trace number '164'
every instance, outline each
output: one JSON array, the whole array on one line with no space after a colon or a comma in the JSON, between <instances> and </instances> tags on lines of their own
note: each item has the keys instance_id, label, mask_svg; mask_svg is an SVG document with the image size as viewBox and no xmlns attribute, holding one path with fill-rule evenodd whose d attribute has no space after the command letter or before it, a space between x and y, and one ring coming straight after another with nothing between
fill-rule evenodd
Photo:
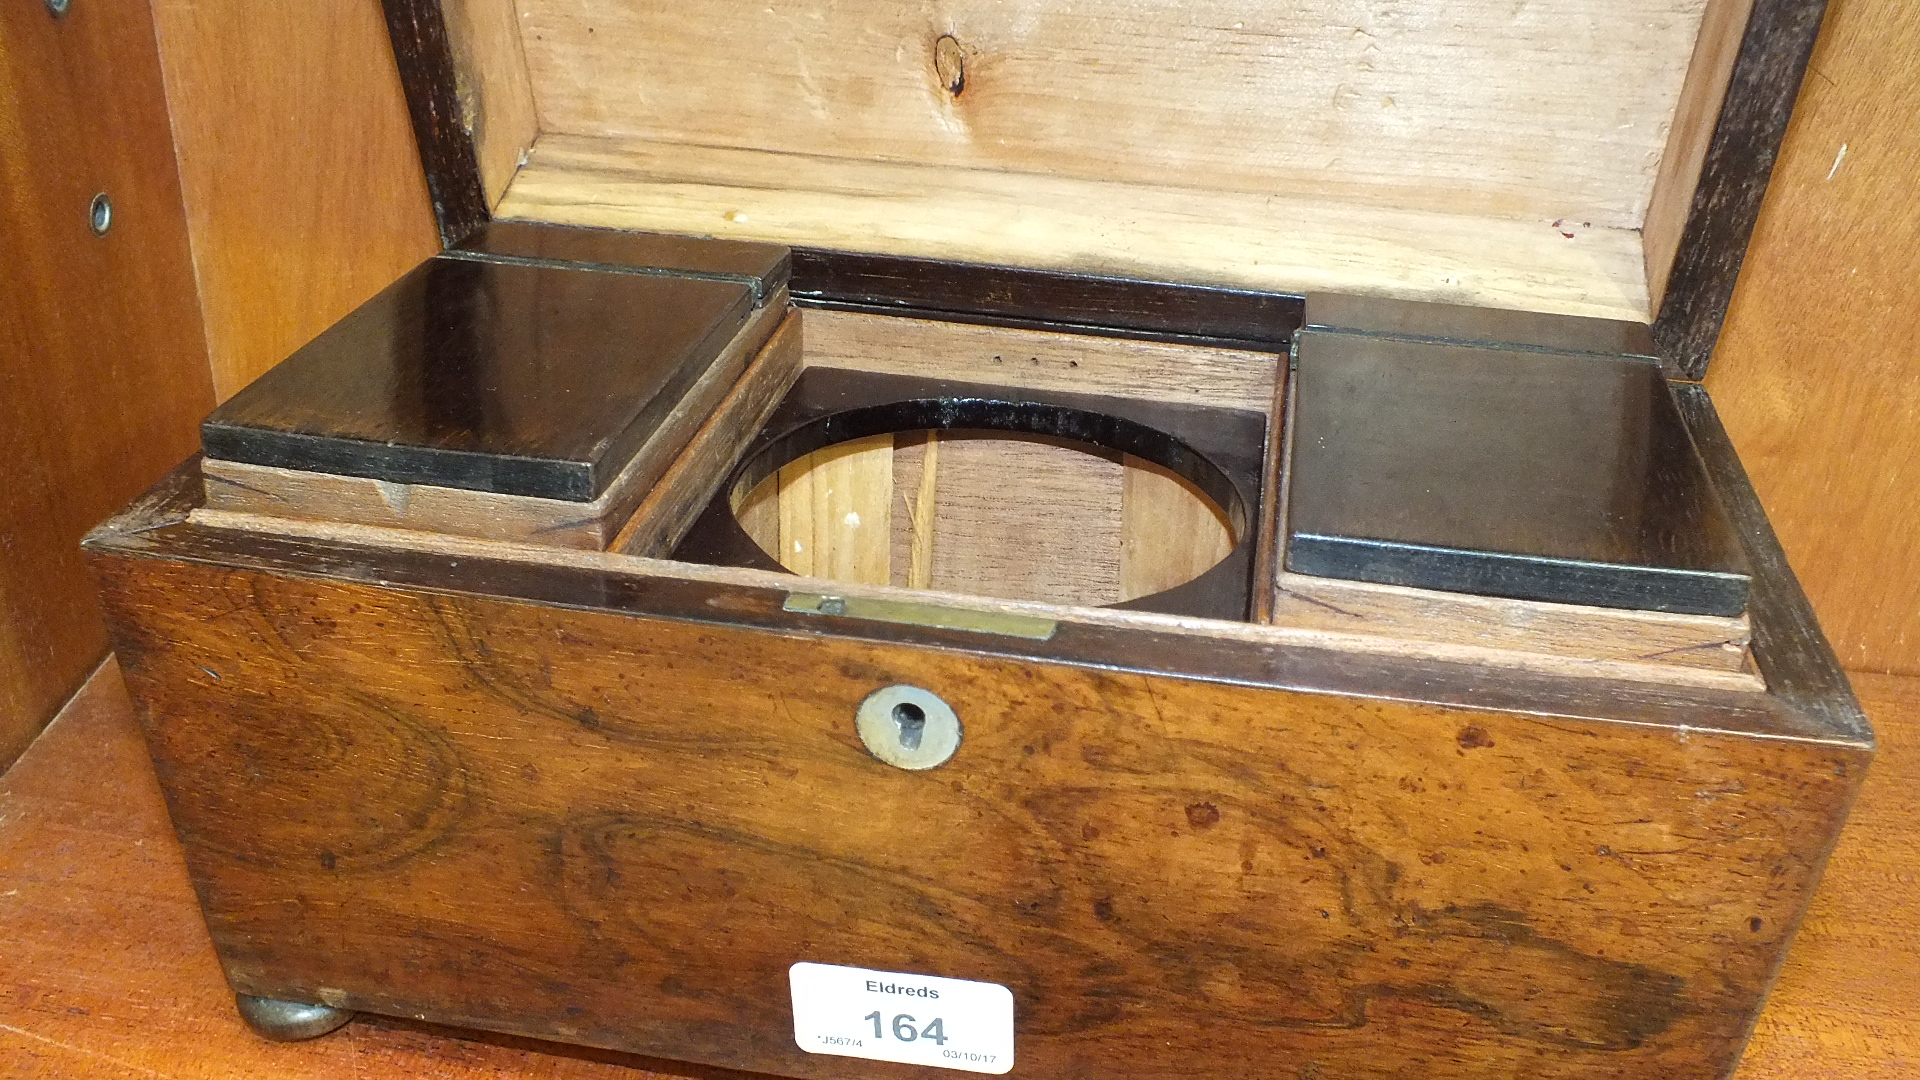
<instances>
[{"instance_id":1,"label":"number '164'","mask_svg":"<svg viewBox=\"0 0 1920 1080\"><path fill-rule=\"evenodd\" d=\"M891 1035L900 1042L912 1042L922 1038L943 1046L946 1040L943 1028L943 1019L935 1018L923 1028L915 1029L916 1020L912 1015L900 1014L893 1017L891 1023ZM873 1023L876 1040L886 1038L881 1012L875 1011L862 1018Z\"/></svg>"}]
</instances>

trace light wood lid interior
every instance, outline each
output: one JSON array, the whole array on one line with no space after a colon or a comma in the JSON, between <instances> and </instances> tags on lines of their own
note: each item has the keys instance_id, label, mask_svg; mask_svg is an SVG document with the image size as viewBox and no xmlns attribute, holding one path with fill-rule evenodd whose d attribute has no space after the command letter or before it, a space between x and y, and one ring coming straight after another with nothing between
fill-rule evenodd
<instances>
[{"instance_id":1,"label":"light wood lid interior","mask_svg":"<svg viewBox=\"0 0 1920 1080\"><path fill-rule=\"evenodd\" d=\"M1406 4L1205 2L788 0L690 5L622 0L451 0L446 4L487 183L499 216L771 240L799 245L1293 291L1347 291L1645 321L1651 304L1649 262L1670 256L1671 203L1684 206L1745 14L1743 0L1547 0L1524 4L1427 0Z\"/></svg>"}]
</instances>

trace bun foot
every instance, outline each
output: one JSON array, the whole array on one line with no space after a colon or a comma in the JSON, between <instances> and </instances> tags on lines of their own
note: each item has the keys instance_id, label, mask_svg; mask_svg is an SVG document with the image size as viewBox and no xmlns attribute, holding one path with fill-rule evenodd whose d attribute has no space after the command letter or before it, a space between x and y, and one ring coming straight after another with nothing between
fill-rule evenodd
<instances>
[{"instance_id":1,"label":"bun foot","mask_svg":"<svg viewBox=\"0 0 1920 1080\"><path fill-rule=\"evenodd\" d=\"M329 1033L346 1024L353 1014L349 1010L236 993L236 1005L241 1016L256 1034L273 1041L290 1042L312 1039Z\"/></svg>"}]
</instances>

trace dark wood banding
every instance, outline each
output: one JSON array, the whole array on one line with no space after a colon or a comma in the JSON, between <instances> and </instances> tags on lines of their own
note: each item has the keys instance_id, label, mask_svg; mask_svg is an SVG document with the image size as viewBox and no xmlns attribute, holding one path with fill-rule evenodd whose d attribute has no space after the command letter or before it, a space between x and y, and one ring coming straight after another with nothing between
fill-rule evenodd
<instances>
[{"instance_id":1,"label":"dark wood banding","mask_svg":"<svg viewBox=\"0 0 1920 1080\"><path fill-rule=\"evenodd\" d=\"M1722 505L1743 543L1752 574L1749 612L1753 629L1752 652L1773 696L1793 703L1795 709L1817 717L1821 725L1870 743L1874 735L1842 668L1820 626L1705 389L1695 384L1674 384L1674 398Z\"/></svg>"},{"instance_id":2,"label":"dark wood banding","mask_svg":"<svg viewBox=\"0 0 1920 1080\"><path fill-rule=\"evenodd\" d=\"M1195 344L1284 351L1303 320L1304 298L1300 296L1184 284L1150 282L1049 271L811 249L794 250L793 291L797 301L819 306L1038 329L1101 333Z\"/></svg>"},{"instance_id":3,"label":"dark wood banding","mask_svg":"<svg viewBox=\"0 0 1920 1080\"><path fill-rule=\"evenodd\" d=\"M1718 338L1818 33L1826 5L1825 0L1756 0L1693 197L1660 311L1652 329L1669 373L1694 381L1704 377Z\"/></svg>"},{"instance_id":4,"label":"dark wood banding","mask_svg":"<svg viewBox=\"0 0 1920 1080\"><path fill-rule=\"evenodd\" d=\"M441 5L436 0L382 0L396 61L416 136L429 193L443 244L451 247L490 219L490 210L480 172L474 140L460 106L456 86L456 67Z\"/></svg>"}]
</instances>

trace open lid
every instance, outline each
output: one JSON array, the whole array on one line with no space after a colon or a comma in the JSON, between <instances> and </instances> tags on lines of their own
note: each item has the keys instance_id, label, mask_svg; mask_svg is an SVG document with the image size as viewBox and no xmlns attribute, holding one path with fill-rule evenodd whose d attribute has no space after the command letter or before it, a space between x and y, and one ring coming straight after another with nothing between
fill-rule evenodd
<instances>
[{"instance_id":1,"label":"open lid","mask_svg":"<svg viewBox=\"0 0 1920 1080\"><path fill-rule=\"evenodd\" d=\"M690 5L621 0L386 0L389 17L443 231L452 240L490 216L768 241L790 246L1285 293L1338 292L1651 322L1670 370L1697 376L1705 367L1820 18L1820 0L1552 0L1520 5L1426 0L1387 6L1320 0L1285 5L1236 0L1146 5L1120 0L951 0L927 6L876 0L788 0Z\"/></svg>"}]
</instances>

